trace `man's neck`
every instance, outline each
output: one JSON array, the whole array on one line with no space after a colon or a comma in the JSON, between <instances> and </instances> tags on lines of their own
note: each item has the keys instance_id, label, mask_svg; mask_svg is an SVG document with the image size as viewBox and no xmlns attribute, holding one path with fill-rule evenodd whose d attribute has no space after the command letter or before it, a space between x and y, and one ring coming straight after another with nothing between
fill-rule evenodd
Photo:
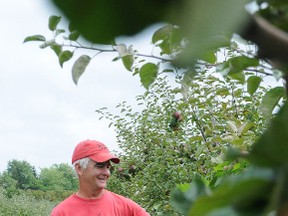
<instances>
[{"instance_id":1,"label":"man's neck","mask_svg":"<svg viewBox=\"0 0 288 216\"><path fill-rule=\"evenodd\" d=\"M86 191L82 189L79 189L77 193L75 194L78 196L82 198L91 199L97 199L99 198L104 194L105 190L106 189L102 189L95 191L90 191L92 190Z\"/></svg>"}]
</instances>

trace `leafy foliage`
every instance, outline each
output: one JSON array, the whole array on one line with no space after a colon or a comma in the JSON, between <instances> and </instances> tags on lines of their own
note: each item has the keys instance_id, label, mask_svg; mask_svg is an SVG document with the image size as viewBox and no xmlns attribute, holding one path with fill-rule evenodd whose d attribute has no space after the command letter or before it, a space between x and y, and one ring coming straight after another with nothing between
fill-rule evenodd
<instances>
[{"instance_id":1,"label":"leafy foliage","mask_svg":"<svg viewBox=\"0 0 288 216\"><path fill-rule=\"evenodd\" d=\"M31 196L24 193L19 194L15 194L10 198L6 197L5 192L1 186L0 188L0 215L3 216L10 216L14 215L21 216L35 215L40 216L45 216L49 215L54 205L54 203L48 202L50 201L44 199L38 200Z\"/></svg>"},{"instance_id":2,"label":"leafy foliage","mask_svg":"<svg viewBox=\"0 0 288 216\"><path fill-rule=\"evenodd\" d=\"M41 169L40 173L37 175L35 168L26 161L12 160L8 162L7 169L2 173L0 173L0 187L4 189L3 194L9 198L11 198L15 195L25 193L38 199L46 199L52 201L58 201L63 199L74 192L77 188L78 182L73 170L68 164L63 164L53 165L50 167Z\"/></svg>"},{"instance_id":3,"label":"leafy foliage","mask_svg":"<svg viewBox=\"0 0 288 216\"><path fill-rule=\"evenodd\" d=\"M238 81L234 81L229 78L224 79L208 73L203 72L195 76L186 96L186 100L180 100L181 90L177 88L171 88L164 77L153 83L146 94L137 97L138 106L142 107L141 111L133 111L132 107L123 102L117 106L120 115L110 113L106 108L102 108L97 111L101 118L107 118L114 126L117 133L117 140L120 144L123 163L116 170L116 174L110 183L110 188L115 191L128 196L145 206L152 215L177 215L171 205L175 206L181 213L189 207L183 207L183 203L179 197L184 196L179 191L176 199L170 204L170 197L175 185L188 184L195 180L195 175L199 175L207 191L217 186L223 176L239 172L248 165L243 161L225 161L223 157L225 152L231 147L247 151L251 148L251 144L264 131L265 123L258 110L261 98L265 92L265 88L260 87L252 98ZM238 92L232 98L230 92ZM187 198L192 197L187 193ZM188 206L192 205L190 200ZM199 188L194 190L203 190Z\"/></svg>"},{"instance_id":4,"label":"leafy foliage","mask_svg":"<svg viewBox=\"0 0 288 216\"><path fill-rule=\"evenodd\" d=\"M74 173L74 172L70 166L66 164L60 164L58 165L54 164L54 165L48 168L42 168L39 177L42 186L41 189L45 191L53 191L74 190L77 188L78 184L77 178Z\"/></svg>"},{"instance_id":5,"label":"leafy foliage","mask_svg":"<svg viewBox=\"0 0 288 216\"><path fill-rule=\"evenodd\" d=\"M217 67L217 71L221 73L225 76L229 75L231 78L239 80L243 85L247 78L243 72L249 70L260 75L273 76L274 70L267 61L258 59L255 55L255 47L251 44L247 43L248 52L243 51L235 40L237 39L225 36L225 42L209 51L202 53L198 60L189 59L194 64L188 65L184 64L177 56L182 56L187 48L187 38L185 38L179 26L167 24L155 31L151 39L154 46L157 51L156 54L148 55L140 53L131 46L127 47L125 44L113 42L110 46L106 46L94 44L90 46L83 45L78 36L70 40L72 33L77 31L70 22L68 32L65 36L66 31L58 26L62 17L54 16L49 17L48 27L53 33L54 37L48 40L43 35L35 35L26 37L23 42L40 41L45 41L39 47L44 48L49 47L54 51L58 58L60 66L63 67L64 63L71 60L77 50L82 49L92 50L96 53L92 56L86 55L81 55L74 63L72 70L72 77L75 84L77 84L81 76L85 71L92 59L99 54L106 52L118 54L118 57L114 58L115 61L121 59L125 68L129 71L133 71L133 75L139 74L142 85L147 89L157 78L161 73L183 73L182 80L183 87L185 91L185 85L190 83L195 73L199 72L199 68L204 66L209 67ZM257 75L248 82L249 91L256 91L258 87L263 80ZM153 62L147 62L147 58L151 58L160 61L156 64ZM225 57L221 61L222 52L228 52ZM274 108L283 95L279 95L279 100L276 99ZM56 28L49 28L52 24ZM55 21L51 24L51 20Z\"/></svg>"},{"instance_id":6,"label":"leafy foliage","mask_svg":"<svg viewBox=\"0 0 288 216\"><path fill-rule=\"evenodd\" d=\"M172 211L167 198L173 183L178 183L181 190L176 193L171 202L179 212L188 215L287 215L287 184L286 155L288 154L286 145L287 135L287 109L285 92L283 86L270 89L263 98L260 108L257 93L261 89L262 76L276 75L274 66L283 71L278 77L286 78L288 49L287 36L287 0L256 0L259 7L253 16L244 11L245 3L253 1L208 1L198 0L177 2L176 8L173 1L138 1L128 5L117 2L117 7L111 8L111 1L88 1L80 6L74 1L63 1L53 0L72 22L82 35L93 43L111 43L112 49L91 48L98 52L115 52L119 54L116 60L121 58L126 69L140 75L143 86L149 90L141 103L147 105L148 109L144 109L141 114L131 113L132 109L124 104L120 105L124 117L111 115L100 109L100 114L113 121L119 135L118 139L126 153L128 171L122 168L118 178L129 180L129 186L115 180L115 184L130 192L153 213L162 214ZM152 38L153 45L159 49L159 56L152 55L148 56L160 61L157 64L137 58L147 56L112 42L116 36L135 33L148 25L160 21L169 23L155 32ZM55 38L47 41L43 35L28 36L23 42L45 40L41 47L51 47L59 58L60 65L71 59L74 51L62 51L63 45L56 43L56 37L65 31L51 26ZM161 83L159 75L165 72L173 72L181 85L182 101L173 97L173 92L167 91ZM252 52L242 52L232 36L236 32L244 38L253 41L258 45L258 57ZM201 72L208 74L215 66L229 81L222 86L221 82L207 75L203 82L210 87L202 91L203 85L196 86ZM227 146L233 146L238 148L227 152L228 156L234 160L231 164L219 161L219 156ZM151 90L158 85L165 91L151 101ZM265 127L263 117L258 115L260 110L267 121L272 120L263 136L253 145L255 139L262 134ZM242 173L238 172L246 166L246 162L239 162L239 157L245 158L252 165ZM79 35L73 36L70 28L68 39L75 43ZM87 65L75 73L77 82ZM78 43L69 45L74 49L87 48ZM229 174L238 173L220 181L219 176ZM186 117L180 118L175 113L182 110ZM223 52L227 53L221 63L218 56ZM190 188L179 183L193 181ZM212 186L213 192L206 193L206 186ZM149 199L141 195L145 190L150 195ZM61 52L69 53L68 57L62 58ZM195 173L200 174L200 178L192 179ZM137 183L137 187L131 187L132 180ZM143 15L148 8L151 16ZM241 96L239 105L234 99ZM242 87L247 83L248 93ZM193 90L194 99L190 94L191 86ZM218 85L216 91L212 88L214 84ZM188 169L180 169L184 163ZM222 147L216 147L220 141ZM58 23L54 16L52 21ZM204 111L205 106L210 112ZM167 93L170 97L164 98Z\"/></svg>"},{"instance_id":7,"label":"leafy foliage","mask_svg":"<svg viewBox=\"0 0 288 216\"><path fill-rule=\"evenodd\" d=\"M36 172L35 168L32 166L26 161L21 161L13 160L8 162L7 170L7 174L13 179L16 181L16 187L20 189L35 189L38 187L37 183L37 179Z\"/></svg>"},{"instance_id":8,"label":"leafy foliage","mask_svg":"<svg viewBox=\"0 0 288 216\"><path fill-rule=\"evenodd\" d=\"M40 216L49 215L52 209L56 204L74 193L78 186L78 182L71 166L64 164L53 165L50 167L41 169L39 174L36 173L35 168L26 161L12 160L8 162L7 169L0 174L0 216L15 215L35 215Z\"/></svg>"},{"instance_id":9,"label":"leafy foliage","mask_svg":"<svg viewBox=\"0 0 288 216\"><path fill-rule=\"evenodd\" d=\"M172 1L167 1L165 2L157 0L143 0L133 1L127 4L121 1L113 1L109 0L105 1L97 1L91 0L80 3L68 0L63 1L54 1L60 8L64 10L65 15L69 17L72 21L72 22L85 38L94 42L94 43L109 44L113 41L116 35L129 35L134 34L141 30L144 27L159 21L165 14L165 13L178 6L185 1L181 0L176 2ZM83 14L85 14L85 18L83 19ZM149 16L147 16L147 12L149 12Z\"/></svg>"},{"instance_id":10,"label":"leafy foliage","mask_svg":"<svg viewBox=\"0 0 288 216\"><path fill-rule=\"evenodd\" d=\"M279 86L281 87L276 87L267 92L267 94L263 97L262 102L260 106L260 108L261 112L265 115L267 119L269 119L273 112L273 111L277 105L278 105L280 100L284 97L285 97L285 91L284 87L283 87Z\"/></svg>"}]
</instances>

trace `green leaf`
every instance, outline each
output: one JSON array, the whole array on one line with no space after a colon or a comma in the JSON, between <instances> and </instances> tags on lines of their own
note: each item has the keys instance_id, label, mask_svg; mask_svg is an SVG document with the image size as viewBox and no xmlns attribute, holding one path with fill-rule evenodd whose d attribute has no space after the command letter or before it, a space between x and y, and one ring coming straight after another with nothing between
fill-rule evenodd
<instances>
[{"instance_id":1,"label":"green leaf","mask_svg":"<svg viewBox=\"0 0 288 216\"><path fill-rule=\"evenodd\" d=\"M132 67L134 62L134 55L133 47L131 46L128 47L124 44L118 44L116 47L117 53L118 51L119 56L122 60L123 63L125 67L128 71L132 71Z\"/></svg>"},{"instance_id":2,"label":"green leaf","mask_svg":"<svg viewBox=\"0 0 288 216\"><path fill-rule=\"evenodd\" d=\"M261 204L269 201L269 194L271 194L273 187L272 188L274 174L272 170L268 169L263 169L256 167L250 167L246 172L242 174L234 175L230 176L223 181L219 187L214 190L212 195L208 196L199 197L194 203L188 214L189 216L200 215L214 215L214 213L224 208L228 208L232 206L239 212L241 212L245 215L258 215L262 215L265 210L266 205L260 205L254 206L257 204Z\"/></svg>"},{"instance_id":3,"label":"green leaf","mask_svg":"<svg viewBox=\"0 0 288 216\"><path fill-rule=\"evenodd\" d=\"M238 135L240 136L246 133L249 129L253 127L255 125L251 122L246 122L242 124L238 129Z\"/></svg>"},{"instance_id":4,"label":"green leaf","mask_svg":"<svg viewBox=\"0 0 288 216\"><path fill-rule=\"evenodd\" d=\"M281 169L278 175L277 184L274 191L273 195L271 197L273 201L271 206L275 206L275 207L284 211L287 212L287 208L288 192L288 174L287 169L283 168L285 169Z\"/></svg>"},{"instance_id":5,"label":"green leaf","mask_svg":"<svg viewBox=\"0 0 288 216\"><path fill-rule=\"evenodd\" d=\"M51 31L52 31L56 30L57 26L61 20L61 16L55 16L53 15L49 17L49 19L48 26Z\"/></svg>"},{"instance_id":6,"label":"green leaf","mask_svg":"<svg viewBox=\"0 0 288 216\"><path fill-rule=\"evenodd\" d=\"M217 58L215 53L212 49L211 51L205 53L201 56L200 57L201 59L207 62L212 64L216 62Z\"/></svg>"},{"instance_id":7,"label":"green leaf","mask_svg":"<svg viewBox=\"0 0 288 216\"><path fill-rule=\"evenodd\" d=\"M154 32L153 36L152 37L152 43L154 44L158 42L159 41L161 41L167 39L173 30L173 26L171 25L167 25L163 27Z\"/></svg>"},{"instance_id":8,"label":"green leaf","mask_svg":"<svg viewBox=\"0 0 288 216\"><path fill-rule=\"evenodd\" d=\"M73 31L69 34L69 38L71 41L75 41L79 38L80 34L79 31L75 30Z\"/></svg>"},{"instance_id":9,"label":"green leaf","mask_svg":"<svg viewBox=\"0 0 288 216\"><path fill-rule=\"evenodd\" d=\"M171 54L172 51L171 50L170 44L168 40L163 40L158 46L160 49L161 47L161 52L160 54L162 55L167 54Z\"/></svg>"},{"instance_id":10,"label":"green leaf","mask_svg":"<svg viewBox=\"0 0 288 216\"><path fill-rule=\"evenodd\" d=\"M148 63L144 65L143 65L140 70L140 77L142 85L147 89L148 89L150 85L154 82L156 78L158 73L158 69L157 65L156 65L152 63Z\"/></svg>"},{"instance_id":11,"label":"green leaf","mask_svg":"<svg viewBox=\"0 0 288 216\"><path fill-rule=\"evenodd\" d=\"M253 163L261 166L276 167L280 168L281 167L287 167L288 163L288 147L287 143L288 137L288 104L286 101L284 105L278 113L276 117L272 119L271 123L267 130L261 137L254 145L250 153L249 160Z\"/></svg>"},{"instance_id":12,"label":"green leaf","mask_svg":"<svg viewBox=\"0 0 288 216\"><path fill-rule=\"evenodd\" d=\"M283 77L283 72L277 69L272 69L274 78L278 81Z\"/></svg>"},{"instance_id":13,"label":"green leaf","mask_svg":"<svg viewBox=\"0 0 288 216\"><path fill-rule=\"evenodd\" d=\"M188 187L187 188L188 184L181 185L177 185L177 187L172 193L170 202L173 207L180 213L186 215L189 210L195 201L200 197L208 194L209 190L205 184L199 176L197 176L193 178L192 184Z\"/></svg>"},{"instance_id":14,"label":"green leaf","mask_svg":"<svg viewBox=\"0 0 288 216\"><path fill-rule=\"evenodd\" d=\"M244 56L237 56L239 57L235 57L228 60L229 63L230 71L229 73L236 73L240 72L249 67L255 67L259 65L259 59L255 58L252 58Z\"/></svg>"},{"instance_id":15,"label":"green leaf","mask_svg":"<svg viewBox=\"0 0 288 216\"><path fill-rule=\"evenodd\" d=\"M181 41L183 40L183 36L178 28L172 25L167 25L159 29L155 32L154 33L152 37L152 43L159 47L161 50L161 55L166 54L172 54L170 53L179 51L179 47L181 50Z\"/></svg>"},{"instance_id":16,"label":"green leaf","mask_svg":"<svg viewBox=\"0 0 288 216\"><path fill-rule=\"evenodd\" d=\"M255 67L259 65L259 59L246 57L247 56L240 56L229 59L230 74L231 73L237 73L241 71L242 71L248 67L252 67L251 66Z\"/></svg>"},{"instance_id":17,"label":"green leaf","mask_svg":"<svg viewBox=\"0 0 288 216\"><path fill-rule=\"evenodd\" d=\"M129 4L125 4L121 1L108 0L102 1L103 0L82 1L80 5L78 1L64 0L53 0L53 1L63 13L69 19L84 38L93 43L110 44L115 37L122 35L133 35L152 24L163 20L166 15L167 10L170 10L180 5L178 1L177 3L169 1L164 3L157 1L138 0ZM147 15L147 11L149 11L149 16Z\"/></svg>"},{"instance_id":18,"label":"green leaf","mask_svg":"<svg viewBox=\"0 0 288 216\"><path fill-rule=\"evenodd\" d=\"M70 32L72 32L76 30L77 30L75 26L72 22L69 22L68 28Z\"/></svg>"},{"instance_id":19,"label":"green leaf","mask_svg":"<svg viewBox=\"0 0 288 216\"><path fill-rule=\"evenodd\" d=\"M235 209L234 210L233 206L228 206L230 207L218 208L217 209L212 211L213 212L209 212L209 216L229 216L227 215L232 216L239 216L239 212L238 214Z\"/></svg>"},{"instance_id":20,"label":"green leaf","mask_svg":"<svg viewBox=\"0 0 288 216\"><path fill-rule=\"evenodd\" d=\"M128 71L132 71L132 67L134 62L134 56L132 55L127 55L125 56L124 56L121 58L123 63L125 67Z\"/></svg>"},{"instance_id":21,"label":"green leaf","mask_svg":"<svg viewBox=\"0 0 288 216\"><path fill-rule=\"evenodd\" d=\"M246 83L245 82L245 73L243 71L239 71L241 72L235 73L229 74L229 75L232 79L237 80L242 84Z\"/></svg>"},{"instance_id":22,"label":"green leaf","mask_svg":"<svg viewBox=\"0 0 288 216\"><path fill-rule=\"evenodd\" d=\"M230 58L230 59L221 65L217 67L217 70L223 74L221 75L230 75L242 72L244 70L249 67L255 67L259 65L259 59L247 57L245 56L238 56L236 57Z\"/></svg>"},{"instance_id":23,"label":"green leaf","mask_svg":"<svg viewBox=\"0 0 288 216\"><path fill-rule=\"evenodd\" d=\"M29 36L24 39L23 43L33 41L46 41L46 38L44 36L40 35L32 35L34 36Z\"/></svg>"},{"instance_id":24,"label":"green leaf","mask_svg":"<svg viewBox=\"0 0 288 216\"><path fill-rule=\"evenodd\" d=\"M117 61L122 58L118 56L114 58L113 57L112 61Z\"/></svg>"},{"instance_id":25,"label":"green leaf","mask_svg":"<svg viewBox=\"0 0 288 216\"><path fill-rule=\"evenodd\" d=\"M262 113L267 120L268 120L271 118L273 110L277 105L282 97L285 95L285 91L284 87L279 87L281 86L277 87L276 87L268 91L264 96L262 100L259 108Z\"/></svg>"},{"instance_id":26,"label":"green leaf","mask_svg":"<svg viewBox=\"0 0 288 216\"><path fill-rule=\"evenodd\" d=\"M252 76L248 78L247 83L247 89L248 93L252 96L256 91L258 88L262 80L259 76Z\"/></svg>"},{"instance_id":27,"label":"green leaf","mask_svg":"<svg viewBox=\"0 0 288 216\"><path fill-rule=\"evenodd\" d=\"M67 32L63 29L56 29L55 34L55 36L57 36L61 34L62 33L63 33Z\"/></svg>"},{"instance_id":28,"label":"green leaf","mask_svg":"<svg viewBox=\"0 0 288 216\"><path fill-rule=\"evenodd\" d=\"M83 55L79 57L75 62L72 69L72 77L75 84L77 85L79 79L84 72L85 72L86 68L90 62L91 58L89 57L91 56Z\"/></svg>"},{"instance_id":29,"label":"green leaf","mask_svg":"<svg viewBox=\"0 0 288 216\"><path fill-rule=\"evenodd\" d=\"M197 72L195 70L191 69L187 70L184 74L183 79L181 81L182 87L183 85L187 86L190 86L193 79L197 74Z\"/></svg>"},{"instance_id":30,"label":"green leaf","mask_svg":"<svg viewBox=\"0 0 288 216\"><path fill-rule=\"evenodd\" d=\"M182 193L186 192L190 189L191 185L187 183L183 183L185 184L181 184L177 185L177 189L181 191Z\"/></svg>"},{"instance_id":31,"label":"green leaf","mask_svg":"<svg viewBox=\"0 0 288 216\"><path fill-rule=\"evenodd\" d=\"M172 50L176 49L180 49L178 48L183 46L180 45L184 38L183 32L180 29L180 28L174 26L169 39L170 46Z\"/></svg>"},{"instance_id":32,"label":"green leaf","mask_svg":"<svg viewBox=\"0 0 288 216\"><path fill-rule=\"evenodd\" d=\"M236 123L233 121L228 120L227 123L227 128L230 132L235 133L239 132L238 131L238 129Z\"/></svg>"},{"instance_id":33,"label":"green leaf","mask_svg":"<svg viewBox=\"0 0 288 216\"><path fill-rule=\"evenodd\" d=\"M225 154L225 160L232 161L233 161L240 158L246 158L248 154L246 153L248 152L241 151L237 148L235 148L229 147Z\"/></svg>"},{"instance_id":34,"label":"green leaf","mask_svg":"<svg viewBox=\"0 0 288 216\"><path fill-rule=\"evenodd\" d=\"M201 56L208 51L217 49L226 45L228 41L221 39L217 38L225 33L229 34L229 33L237 31L245 22L248 17L248 13L244 9L245 1L239 0L229 1L231 0L219 0L215 1L211 0L194 0L192 1L186 1L185 9L181 10L178 16L183 19L181 24L182 30L186 33L189 43L188 51L187 53L189 56L185 58L185 62L191 62L191 59L197 59Z\"/></svg>"},{"instance_id":35,"label":"green leaf","mask_svg":"<svg viewBox=\"0 0 288 216\"><path fill-rule=\"evenodd\" d=\"M62 46L55 44L53 45L51 45L50 48L54 51L57 56L59 56L59 55L62 51Z\"/></svg>"},{"instance_id":36,"label":"green leaf","mask_svg":"<svg viewBox=\"0 0 288 216\"><path fill-rule=\"evenodd\" d=\"M73 55L73 52L66 50L67 51L62 51L59 55L59 62L61 67L63 67L63 63L71 59Z\"/></svg>"},{"instance_id":37,"label":"green leaf","mask_svg":"<svg viewBox=\"0 0 288 216\"><path fill-rule=\"evenodd\" d=\"M42 50L43 49L50 46L50 47L55 44L55 39L51 39L53 40L45 41L46 42L42 44L39 46Z\"/></svg>"},{"instance_id":38,"label":"green leaf","mask_svg":"<svg viewBox=\"0 0 288 216\"><path fill-rule=\"evenodd\" d=\"M218 87L220 88L216 89L216 94L221 96L225 97L229 95L230 95L230 94L229 90L225 87L226 88L222 88Z\"/></svg>"}]
</instances>

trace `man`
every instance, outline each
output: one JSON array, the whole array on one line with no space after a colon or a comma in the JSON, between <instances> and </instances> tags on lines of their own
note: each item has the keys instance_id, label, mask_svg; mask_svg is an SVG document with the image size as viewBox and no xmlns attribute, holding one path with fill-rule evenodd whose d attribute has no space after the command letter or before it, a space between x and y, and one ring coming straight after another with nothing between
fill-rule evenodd
<instances>
[{"instance_id":1,"label":"man","mask_svg":"<svg viewBox=\"0 0 288 216\"><path fill-rule=\"evenodd\" d=\"M75 148L72 158L72 163L76 172L78 177L79 189L77 192L66 199L56 206L52 211L51 216L149 216L149 214L135 202L122 196L109 191L105 189L108 180L110 176L111 162L116 163L120 162L119 158L110 153L107 147L101 142L93 140L86 140L79 143Z\"/></svg>"}]
</instances>

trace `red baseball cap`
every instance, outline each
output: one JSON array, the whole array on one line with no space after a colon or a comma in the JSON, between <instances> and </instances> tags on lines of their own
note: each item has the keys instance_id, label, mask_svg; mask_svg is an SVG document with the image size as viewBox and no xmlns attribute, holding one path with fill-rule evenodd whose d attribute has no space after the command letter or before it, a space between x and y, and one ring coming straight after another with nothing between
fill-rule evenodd
<instances>
[{"instance_id":1,"label":"red baseball cap","mask_svg":"<svg viewBox=\"0 0 288 216\"><path fill-rule=\"evenodd\" d=\"M98 141L94 140L86 140L81 142L75 147L74 152L72 156L72 164L76 161L83 158L88 157L93 160L97 162L104 162L110 160L115 163L119 163L120 161L121 160L112 154L110 152L106 146L102 143Z\"/></svg>"}]
</instances>

